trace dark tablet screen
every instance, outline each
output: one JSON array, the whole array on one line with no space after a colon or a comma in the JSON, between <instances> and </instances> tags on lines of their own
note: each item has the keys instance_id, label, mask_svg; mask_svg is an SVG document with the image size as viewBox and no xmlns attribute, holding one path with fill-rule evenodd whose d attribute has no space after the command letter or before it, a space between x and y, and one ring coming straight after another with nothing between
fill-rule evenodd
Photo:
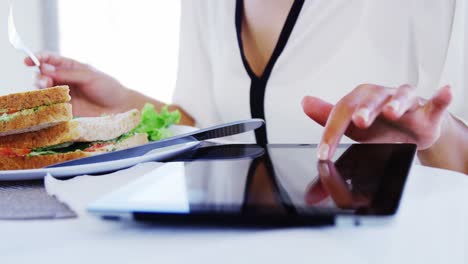
<instances>
[{"instance_id":1,"label":"dark tablet screen","mask_svg":"<svg viewBox=\"0 0 468 264\"><path fill-rule=\"evenodd\" d=\"M134 191L127 192L121 205L134 213L135 217L153 220L181 220L197 219L201 221L241 221L248 222L275 221L279 223L298 222L306 222L313 218L343 214L382 216L393 215L397 210L407 176L415 154L415 146L407 144L358 144L340 146L332 161L318 161L316 157L316 145L269 145L265 148L254 145L237 145L211 146L198 149L179 157L163 166L150 177L144 177L144 182L133 186Z\"/></svg>"}]
</instances>

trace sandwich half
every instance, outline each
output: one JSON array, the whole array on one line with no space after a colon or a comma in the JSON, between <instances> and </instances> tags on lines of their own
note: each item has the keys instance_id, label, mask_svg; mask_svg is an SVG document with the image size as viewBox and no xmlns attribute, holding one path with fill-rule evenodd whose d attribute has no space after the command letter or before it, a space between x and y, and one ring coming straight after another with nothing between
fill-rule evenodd
<instances>
[{"instance_id":1,"label":"sandwich half","mask_svg":"<svg viewBox=\"0 0 468 264\"><path fill-rule=\"evenodd\" d=\"M72 107L69 102L71 99L68 86L61 86L51 88L7 95L0 97L0 136L5 136L35 131L54 126L61 123L66 122L72 119Z\"/></svg>"},{"instance_id":2,"label":"sandwich half","mask_svg":"<svg viewBox=\"0 0 468 264\"><path fill-rule=\"evenodd\" d=\"M37 131L0 137L0 170L13 170L41 168L58 163L108 152L115 151L148 143L148 136L144 133L136 133L131 131L140 124L141 118L138 110L132 110L125 113L99 117L79 118Z\"/></svg>"}]
</instances>

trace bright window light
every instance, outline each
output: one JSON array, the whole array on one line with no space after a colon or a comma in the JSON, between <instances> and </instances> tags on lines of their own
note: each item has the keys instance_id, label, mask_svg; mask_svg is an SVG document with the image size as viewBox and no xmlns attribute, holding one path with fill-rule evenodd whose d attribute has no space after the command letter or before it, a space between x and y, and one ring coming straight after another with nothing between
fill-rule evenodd
<instances>
[{"instance_id":1,"label":"bright window light","mask_svg":"<svg viewBox=\"0 0 468 264\"><path fill-rule=\"evenodd\" d=\"M115 77L128 87L144 93L157 99L169 103L175 86L177 67L179 33L180 1L116 0L86 0L76 1L58 0L58 12L60 39L60 50L62 55L76 59L89 64Z\"/></svg>"}]
</instances>

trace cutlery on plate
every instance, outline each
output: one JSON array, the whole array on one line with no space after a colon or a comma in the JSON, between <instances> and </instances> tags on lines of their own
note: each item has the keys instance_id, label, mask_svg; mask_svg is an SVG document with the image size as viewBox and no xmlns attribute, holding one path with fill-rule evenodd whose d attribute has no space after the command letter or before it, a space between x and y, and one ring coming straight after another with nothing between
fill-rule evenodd
<instances>
[{"instance_id":1,"label":"cutlery on plate","mask_svg":"<svg viewBox=\"0 0 468 264\"><path fill-rule=\"evenodd\" d=\"M9 6L8 27L8 35L10 44L17 50L22 52L26 54L27 56L31 58L35 65L35 66L40 67L40 62L38 59L30 49L25 45L17 31L16 26L14 22L13 6L13 2L9 0Z\"/></svg>"},{"instance_id":2,"label":"cutlery on plate","mask_svg":"<svg viewBox=\"0 0 468 264\"><path fill-rule=\"evenodd\" d=\"M53 168L69 166L74 166L97 163L139 157L144 155L154 150L175 145L181 144L225 137L243 133L245 132L252 131L264 125L264 121L261 119L250 119L252 120L239 121L215 126L180 135L144 145L132 148L122 150L79 159L50 166L46 168Z\"/></svg>"}]
</instances>

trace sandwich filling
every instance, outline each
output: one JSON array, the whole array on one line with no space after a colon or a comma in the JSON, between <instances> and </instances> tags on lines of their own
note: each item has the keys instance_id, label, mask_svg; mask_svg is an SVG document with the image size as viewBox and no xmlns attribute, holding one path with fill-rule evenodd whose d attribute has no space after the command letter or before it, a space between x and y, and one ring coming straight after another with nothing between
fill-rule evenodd
<instances>
[{"instance_id":1,"label":"sandwich filling","mask_svg":"<svg viewBox=\"0 0 468 264\"><path fill-rule=\"evenodd\" d=\"M0 109L0 114L12 114L20 111L22 110L10 109Z\"/></svg>"},{"instance_id":2,"label":"sandwich filling","mask_svg":"<svg viewBox=\"0 0 468 264\"><path fill-rule=\"evenodd\" d=\"M118 144L123 142L128 139L137 135L136 133L128 133L123 135L116 139L107 141L85 142L70 142L48 147L32 149L18 148L14 148L6 147L0 148L0 156L6 156L11 158L18 157L33 157L38 156L51 155L63 153L67 153L79 151L86 152L95 152L93 153L102 152L110 152L118 150L117 147Z\"/></svg>"},{"instance_id":3,"label":"sandwich filling","mask_svg":"<svg viewBox=\"0 0 468 264\"><path fill-rule=\"evenodd\" d=\"M12 109L0 109L0 122L7 122L19 117L26 116L37 112L47 107L52 106L50 105L42 105L44 106L40 106L29 109L18 110ZM53 104L51 105L55 105L57 104Z\"/></svg>"}]
</instances>

